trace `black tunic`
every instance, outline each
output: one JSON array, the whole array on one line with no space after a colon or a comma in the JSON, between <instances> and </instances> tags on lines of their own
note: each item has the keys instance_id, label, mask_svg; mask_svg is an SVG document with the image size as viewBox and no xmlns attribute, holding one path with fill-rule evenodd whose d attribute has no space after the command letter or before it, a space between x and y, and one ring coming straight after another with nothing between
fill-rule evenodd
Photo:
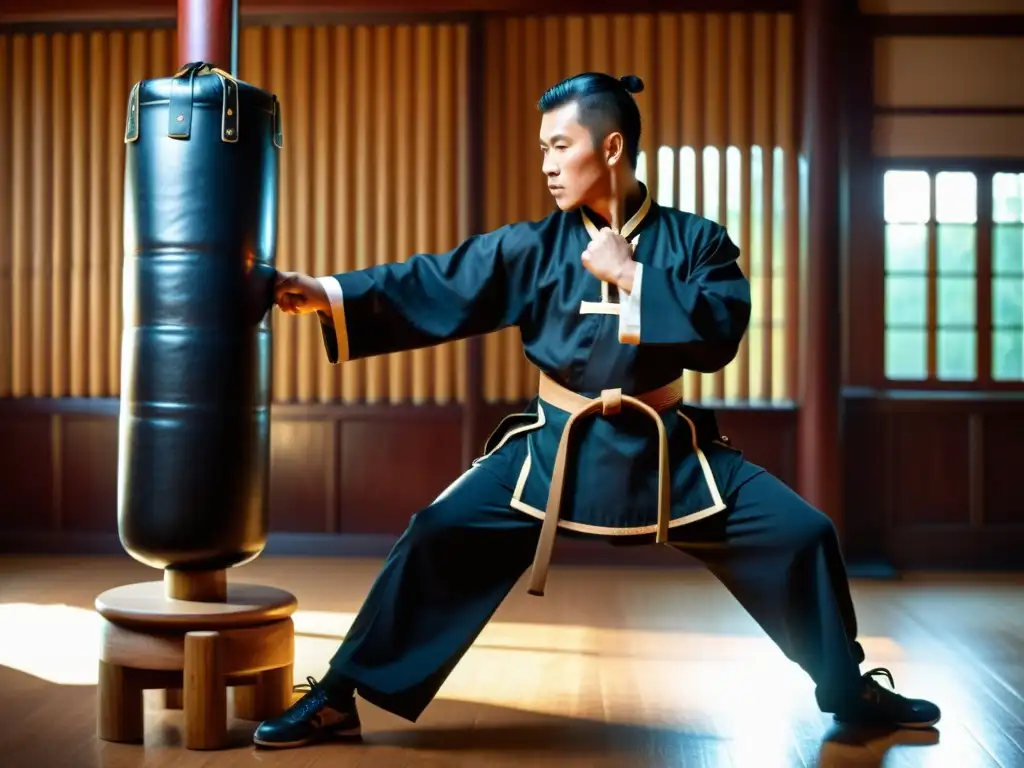
<instances>
[{"instance_id":1,"label":"black tunic","mask_svg":"<svg viewBox=\"0 0 1024 768\"><path fill-rule=\"evenodd\" d=\"M685 370L716 372L733 359L750 320L750 284L738 265L739 252L723 226L700 216L657 205L644 187L644 203L621 231L634 245L638 267L631 292L619 294L585 269L580 256L603 222L587 209L554 212L540 221L515 223L469 239L444 254L417 254L404 261L321 278L332 304L332 318L321 317L325 348L332 363L430 346L514 326L519 328L527 358L559 384L585 396L598 396L603 389L620 388L626 394L641 394L679 379ZM654 533L657 507L657 433L648 416L625 409L618 415L586 419L574 432L559 526L578 533L617 536ZM722 511L730 480L742 461L741 453L722 444L712 412L685 405L662 414L670 446L673 527ZM510 507L543 519L554 455L568 414L535 397L525 412L507 417L487 442L485 456L508 445L510 440L529 440Z\"/></svg>"}]
</instances>

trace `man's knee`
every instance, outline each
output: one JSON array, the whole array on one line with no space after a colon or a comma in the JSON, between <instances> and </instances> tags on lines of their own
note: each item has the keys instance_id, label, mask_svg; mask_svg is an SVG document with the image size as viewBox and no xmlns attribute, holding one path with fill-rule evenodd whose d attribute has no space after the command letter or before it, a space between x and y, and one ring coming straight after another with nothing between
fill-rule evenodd
<instances>
[{"instance_id":1,"label":"man's knee","mask_svg":"<svg viewBox=\"0 0 1024 768\"><path fill-rule=\"evenodd\" d=\"M798 500L787 510L787 514L783 515L784 526L783 537L791 549L799 551L805 551L816 548L824 544L828 545L837 540L837 532L833 521L825 514L802 499Z\"/></svg>"}]
</instances>

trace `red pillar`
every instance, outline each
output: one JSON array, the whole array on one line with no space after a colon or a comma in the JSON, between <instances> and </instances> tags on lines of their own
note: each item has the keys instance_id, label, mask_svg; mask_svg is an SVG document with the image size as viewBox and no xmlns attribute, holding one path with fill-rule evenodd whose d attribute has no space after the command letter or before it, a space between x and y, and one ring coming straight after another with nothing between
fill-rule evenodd
<instances>
[{"instance_id":1,"label":"red pillar","mask_svg":"<svg viewBox=\"0 0 1024 768\"><path fill-rule=\"evenodd\" d=\"M204 61L236 75L236 63L233 59L233 42L237 37L237 1L229 0L178 0L177 8L178 40L178 66L189 62Z\"/></svg>"},{"instance_id":2,"label":"red pillar","mask_svg":"<svg viewBox=\"0 0 1024 768\"><path fill-rule=\"evenodd\" d=\"M807 170L804 217L806 242L801 265L800 367L800 403L798 437L798 487L803 497L842 526L841 455L839 440L840 365L839 212L839 102L838 16L836 0L803 0L801 8L803 93L802 159Z\"/></svg>"}]
</instances>

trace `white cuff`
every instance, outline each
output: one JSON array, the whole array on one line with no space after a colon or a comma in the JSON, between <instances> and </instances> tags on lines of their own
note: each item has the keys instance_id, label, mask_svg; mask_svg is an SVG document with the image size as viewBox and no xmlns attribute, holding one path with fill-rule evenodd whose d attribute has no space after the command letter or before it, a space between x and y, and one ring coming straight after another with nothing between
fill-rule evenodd
<instances>
[{"instance_id":1,"label":"white cuff","mask_svg":"<svg viewBox=\"0 0 1024 768\"><path fill-rule=\"evenodd\" d=\"M343 292L339 281L334 276L318 277L317 279L324 289L330 303L333 328L336 337L338 350L338 362L343 362L349 360L349 348L345 318Z\"/></svg>"},{"instance_id":2,"label":"white cuff","mask_svg":"<svg viewBox=\"0 0 1024 768\"><path fill-rule=\"evenodd\" d=\"M641 298L643 265L637 261L635 267L632 290L628 293L620 288L619 295L620 306L619 317L619 342L636 345L640 343L641 323Z\"/></svg>"}]
</instances>

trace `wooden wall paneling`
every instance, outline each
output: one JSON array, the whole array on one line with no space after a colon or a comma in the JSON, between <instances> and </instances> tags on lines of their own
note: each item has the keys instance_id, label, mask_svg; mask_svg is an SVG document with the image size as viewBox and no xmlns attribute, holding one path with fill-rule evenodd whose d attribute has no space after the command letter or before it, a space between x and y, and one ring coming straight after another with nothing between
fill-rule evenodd
<instances>
[{"instance_id":1,"label":"wooden wall paneling","mask_svg":"<svg viewBox=\"0 0 1024 768\"><path fill-rule=\"evenodd\" d=\"M269 501L269 525L271 530L292 532L335 533L339 530L338 509L338 489L340 484L339 423L331 418L297 418L275 417L271 426Z\"/></svg>"},{"instance_id":2,"label":"wooden wall paneling","mask_svg":"<svg viewBox=\"0 0 1024 768\"><path fill-rule=\"evenodd\" d=\"M921 524L967 524L969 520L971 463L970 456L968 414L916 411L888 413L884 423L886 448L886 484L889 497L889 523L892 528Z\"/></svg>"},{"instance_id":3,"label":"wooden wall paneling","mask_svg":"<svg viewBox=\"0 0 1024 768\"><path fill-rule=\"evenodd\" d=\"M117 533L118 422L116 416L66 413L59 417L59 442L52 445L52 452L59 462L56 481L60 490L61 531Z\"/></svg>"},{"instance_id":4,"label":"wooden wall paneling","mask_svg":"<svg viewBox=\"0 0 1024 768\"><path fill-rule=\"evenodd\" d=\"M275 405L271 433L270 520L270 550L294 554L383 554L417 511L427 505L466 470L458 447L462 428L460 406L423 406ZM0 402L0 420L5 438L0 445L0 480L5 490L4 503L0 509L0 551L120 553L116 530L117 434L117 401L88 399L71 400L33 399ZM740 408L721 411L720 428L752 460L791 484L795 477L795 410L787 408L750 410ZM567 542L558 562L666 564L664 556L652 550L626 551L586 542ZM470 452L480 455L486 436L503 416L524 404L490 406L481 412L479 439Z\"/></svg>"},{"instance_id":5,"label":"wooden wall paneling","mask_svg":"<svg viewBox=\"0 0 1024 768\"><path fill-rule=\"evenodd\" d=\"M439 18L445 16L479 13L491 15L551 13L552 5L544 0L434 0L427 9L421 0L302 0L296 3L285 0L245 0L240 9L242 22L263 24L304 23L316 18L337 21L339 17L377 23L392 21L397 17ZM130 22L167 22L176 19L176 0L28 0L13 0L5 5L0 13L0 24ZM626 7L621 0L564 0L557 7L558 14L615 13L627 8L631 13L655 13L663 11L720 12L794 12L800 0L697 0L633 0Z\"/></svg>"},{"instance_id":6,"label":"wooden wall paneling","mask_svg":"<svg viewBox=\"0 0 1024 768\"><path fill-rule=\"evenodd\" d=\"M980 431L978 450L982 476L979 484L982 490L980 509L973 521L981 525L995 529L1001 526L1024 526L1024 502L1020 489L1021 474L1024 464L1021 437L1024 433L1024 413L1019 412L1011 415L1000 413L986 413L978 415ZM1021 551L1021 561L1024 566L1024 551Z\"/></svg>"},{"instance_id":7,"label":"wooden wall paneling","mask_svg":"<svg viewBox=\"0 0 1024 768\"><path fill-rule=\"evenodd\" d=\"M405 528L412 514L426 506L465 470L458 447L461 432L460 411L450 408L420 408L415 412L408 411L387 419L348 419L341 425L341 489L339 506L340 530L345 533L377 533L398 534Z\"/></svg>"},{"instance_id":8,"label":"wooden wall paneling","mask_svg":"<svg viewBox=\"0 0 1024 768\"><path fill-rule=\"evenodd\" d=\"M60 469L55 467L54 450L59 440L58 418L44 411L30 412L5 409L0 416L0 499L0 534L9 531L52 531L60 528Z\"/></svg>"},{"instance_id":9,"label":"wooden wall paneling","mask_svg":"<svg viewBox=\"0 0 1024 768\"><path fill-rule=\"evenodd\" d=\"M1024 428L1024 399L997 395L941 395L937 393L904 393L888 396L869 390L849 393L844 444L850 458L846 465L847 526L844 546L853 559L886 560L897 568L1024 568L1024 532L1016 488L1020 468L1018 442Z\"/></svg>"}]
</instances>

